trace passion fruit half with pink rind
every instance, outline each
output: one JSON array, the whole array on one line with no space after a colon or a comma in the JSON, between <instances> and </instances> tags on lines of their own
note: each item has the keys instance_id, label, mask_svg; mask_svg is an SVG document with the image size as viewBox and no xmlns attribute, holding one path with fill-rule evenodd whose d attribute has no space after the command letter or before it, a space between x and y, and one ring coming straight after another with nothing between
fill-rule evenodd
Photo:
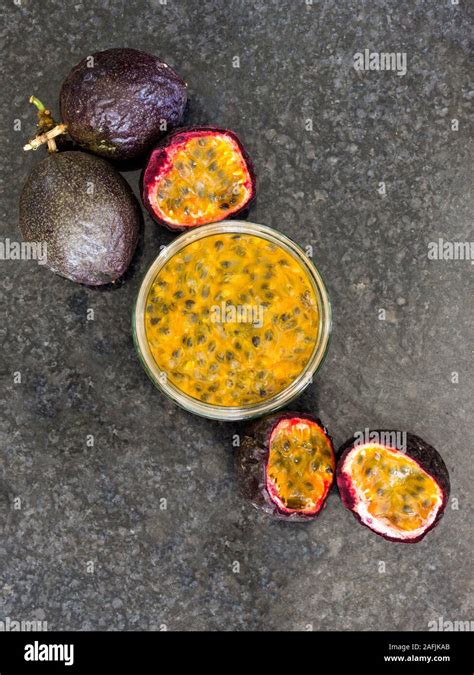
<instances>
[{"instance_id":1,"label":"passion fruit half with pink rind","mask_svg":"<svg viewBox=\"0 0 474 675\"><path fill-rule=\"evenodd\" d=\"M319 419L305 413L287 412L268 416L257 421L248 430L236 454L236 467L243 494L257 508L278 519L302 521L314 518L322 509L334 480L336 460L332 441L325 427Z\"/></svg>"},{"instance_id":2,"label":"passion fruit half with pink rind","mask_svg":"<svg viewBox=\"0 0 474 675\"><path fill-rule=\"evenodd\" d=\"M402 449L383 442L361 442L359 438L351 438L338 451L337 484L343 503L363 525L390 541L413 543L420 541L427 533L437 525L445 510L450 491L449 473L443 460L438 452L417 435L396 431L379 430L371 431L367 438L383 439L406 438Z\"/></svg>"},{"instance_id":3,"label":"passion fruit half with pink rind","mask_svg":"<svg viewBox=\"0 0 474 675\"><path fill-rule=\"evenodd\" d=\"M179 129L170 134L158 144L152 152L142 176L142 196L144 205L156 221L172 230L183 230L197 226L223 220L240 214L249 204L255 195L255 176L251 161L237 135L229 130L216 127L192 127Z\"/></svg>"}]
</instances>

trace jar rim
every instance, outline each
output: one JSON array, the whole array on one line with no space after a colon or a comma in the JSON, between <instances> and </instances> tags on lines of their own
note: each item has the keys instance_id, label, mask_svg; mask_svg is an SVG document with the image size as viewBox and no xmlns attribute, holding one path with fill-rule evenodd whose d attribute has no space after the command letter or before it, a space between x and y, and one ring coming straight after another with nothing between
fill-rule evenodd
<instances>
[{"instance_id":1,"label":"jar rim","mask_svg":"<svg viewBox=\"0 0 474 675\"><path fill-rule=\"evenodd\" d=\"M326 355L329 344L332 325L331 320L331 306L326 286L320 273L316 266L299 245L276 229L247 221L233 220L227 220L201 226L184 232L163 249L151 264L146 273L140 286L133 312L132 325L134 344L142 365L155 386L181 407L195 414L208 418L225 421L234 421L254 418L281 409L302 392L311 382L314 375L320 368ZM307 274L317 298L319 313L318 337L314 350L305 367L290 385L277 394L263 401L243 406L221 406L204 402L195 398L184 392L171 382L159 368L151 352L146 335L145 324L145 313L149 291L158 273L167 262L190 243L209 236L225 233L254 235L277 244L287 251L300 263Z\"/></svg>"}]
</instances>

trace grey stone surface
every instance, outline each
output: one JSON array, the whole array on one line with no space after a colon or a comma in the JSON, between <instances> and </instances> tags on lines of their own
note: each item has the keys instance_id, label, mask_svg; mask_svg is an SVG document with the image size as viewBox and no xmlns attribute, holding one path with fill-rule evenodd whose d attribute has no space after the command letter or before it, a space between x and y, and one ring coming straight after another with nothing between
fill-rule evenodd
<instances>
[{"instance_id":1,"label":"grey stone surface","mask_svg":"<svg viewBox=\"0 0 474 675\"><path fill-rule=\"evenodd\" d=\"M40 155L22 153L22 145L32 135L34 115L26 99L34 92L56 111L60 86L70 67L89 53L112 46L129 46L154 52L178 70L190 85L189 122L225 125L241 134L259 175L258 198L249 218L280 229L302 245L311 245L332 297L335 330L327 360L314 383L292 407L320 414L339 445L357 429L391 427L416 432L440 450L448 464L459 509L448 508L441 525L417 545L391 544L359 526L334 492L318 522L299 525L268 521L243 502L237 491L232 468L232 437L242 426L202 420L175 407L154 389L135 356L130 331L131 309L146 267L173 235L145 218L142 242L126 279L113 289L96 290L74 285L32 262L0 261L1 334L0 618L47 620L51 629L156 629L165 623L170 630L357 629L426 629L431 619L473 619L471 574L473 354L472 329L473 267L468 261L428 261L428 242L438 239L472 241L472 90L468 77L469 3L313 0L200 0L75 0L5 0L1 7L2 71L1 235L18 241L17 208L21 184ZM352 55L365 49L407 53L407 72L355 72ZM138 170L124 173L138 195ZM459 119L459 131L450 129L453 118ZM387 195L377 192L384 181Z\"/></svg>"}]
</instances>

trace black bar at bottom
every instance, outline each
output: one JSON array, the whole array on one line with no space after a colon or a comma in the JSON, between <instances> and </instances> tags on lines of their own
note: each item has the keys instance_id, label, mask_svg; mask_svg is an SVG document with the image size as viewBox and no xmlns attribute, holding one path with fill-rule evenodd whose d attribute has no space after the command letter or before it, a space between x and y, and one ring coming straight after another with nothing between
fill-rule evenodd
<instances>
[{"instance_id":1,"label":"black bar at bottom","mask_svg":"<svg viewBox=\"0 0 474 675\"><path fill-rule=\"evenodd\" d=\"M242 631L237 633L150 632L146 633L130 632L0 632L0 675L17 675L21 673L95 673L132 672L151 673L183 667L188 663L194 667L201 665L224 672L230 665L245 672L271 668L304 670L309 667L312 673L338 671L342 668L352 668L367 673L453 673L457 675L472 674L472 632L323 632L292 633Z\"/></svg>"}]
</instances>

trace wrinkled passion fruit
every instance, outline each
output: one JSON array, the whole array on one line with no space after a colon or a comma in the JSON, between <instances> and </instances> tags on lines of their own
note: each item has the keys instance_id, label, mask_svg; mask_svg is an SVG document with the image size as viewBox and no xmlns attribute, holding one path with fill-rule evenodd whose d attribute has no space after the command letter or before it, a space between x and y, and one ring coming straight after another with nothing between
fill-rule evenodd
<instances>
[{"instance_id":1,"label":"wrinkled passion fruit","mask_svg":"<svg viewBox=\"0 0 474 675\"><path fill-rule=\"evenodd\" d=\"M383 442L362 442L354 437L341 446L337 469L337 483L343 503L361 523L376 533L391 541L411 543L419 541L436 525L443 514L449 497L450 485L448 470L439 453L419 437L408 433L402 450L397 448L395 443L389 444L382 439L399 438L401 432L387 431L370 432L369 438L374 437Z\"/></svg>"},{"instance_id":2,"label":"wrinkled passion fruit","mask_svg":"<svg viewBox=\"0 0 474 675\"><path fill-rule=\"evenodd\" d=\"M182 230L204 224L220 221L238 214L249 205L255 194L255 176L251 162L236 134L231 131L215 127L193 127L176 130L160 142L151 155L142 177L142 191L144 205L156 221L173 230Z\"/></svg>"},{"instance_id":3,"label":"wrinkled passion fruit","mask_svg":"<svg viewBox=\"0 0 474 675\"><path fill-rule=\"evenodd\" d=\"M324 425L316 418L305 413L289 412L268 416L254 423L245 436L236 454L236 466L243 493L255 507L276 518L288 520L306 520L315 517L322 509L334 479L335 469L335 456L332 441Z\"/></svg>"},{"instance_id":4,"label":"wrinkled passion fruit","mask_svg":"<svg viewBox=\"0 0 474 675\"><path fill-rule=\"evenodd\" d=\"M186 84L174 70L155 56L135 49L123 48L113 48L87 56L71 70L63 84L60 95L61 115L71 137L80 145L94 153L115 160L122 160L137 157L149 149L167 131L181 122L187 101Z\"/></svg>"}]
</instances>

